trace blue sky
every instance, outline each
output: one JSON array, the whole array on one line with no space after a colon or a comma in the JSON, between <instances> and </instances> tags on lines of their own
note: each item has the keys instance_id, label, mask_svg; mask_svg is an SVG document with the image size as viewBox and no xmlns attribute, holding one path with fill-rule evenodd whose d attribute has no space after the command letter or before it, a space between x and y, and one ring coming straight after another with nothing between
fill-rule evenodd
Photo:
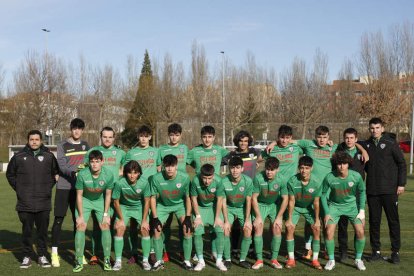
<instances>
[{"instance_id":1,"label":"blue sky","mask_svg":"<svg viewBox=\"0 0 414 276\"><path fill-rule=\"evenodd\" d=\"M47 40L48 51L65 60L77 63L79 55L83 54L89 63L98 65L111 64L122 73L126 66L126 56L131 55L141 59L145 50L149 50L151 56L161 60L166 53L170 54L175 62L182 61L188 73L191 60L191 45L195 39L205 47L208 60L212 69L221 63L220 51L225 51L226 57L235 65L244 65L247 51L254 54L258 64L268 68L272 67L279 73L288 67L296 56L310 62L317 47L329 56L330 80L335 79L345 57L355 56L358 50L360 38L364 32L387 31L392 25L401 24L405 21L413 22L414 0L368 0L299 0L295 1L263 0L221 0L193 0L165 1L157 0L139 1L73 0L69 1L43 0L0 0L0 63L6 71L8 82L28 50L45 51L45 33L40 30L44 28L50 29Z\"/></svg>"}]
</instances>

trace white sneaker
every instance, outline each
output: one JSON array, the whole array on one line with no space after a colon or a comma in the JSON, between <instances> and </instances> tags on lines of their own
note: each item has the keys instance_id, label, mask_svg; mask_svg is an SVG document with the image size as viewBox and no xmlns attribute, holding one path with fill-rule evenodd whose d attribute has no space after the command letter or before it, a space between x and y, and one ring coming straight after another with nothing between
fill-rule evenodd
<instances>
[{"instance_id":1,"label":"white sneaker","mask_svg":"<svg viewBox=\"0 0 414 276\"><path fill-rule=\"evenodd\" d=\"M326 270L330 271L334 269L335 267L335 261L333 260L329 260L326 264L324 268Z\"/></svg>"},{"instance_id":2,"label":"white sneaker","mask_svg":"<svg viewBox=\"0 0 414 276\"><path fill-rule=\"evenodd\" d=\"M205 262L203 261L199 261L195 267L194 266L194 271L202 271L205 267Z\"/></svg>"},{"instance_id":3,"label":"white sneaker","mask_svg":"<svg viewBox=\"0 0 414 276\"><path fill-rule=\"evenodd\" d=\"M113 271L117 271L121 270L122 266L122 262L120 260L116 260L114 266L112 268Z\"/></svg>"},{"instance_id":4,"label":"white sneaker","mask_svg":"<svg viewBox=\"0 0 414 276\"><path fill-rule=\"evenodd\" d=\"M194 254L193 258L191 259L195 262L199 262L197 261L199 260L197 254Z\"/></svg>"},{"instance_id":5,"label":"white sneaker","mask_svg":"<svg viewBox=\"0 0 414 276\"><path fill-rule=\"evenodd\" d=\"M24 258L21 264L20 263L20 268L26 269L30 267L31 265L31 258L29 257L24 257Z\"/></svg>"},{"instance_id":6,"label":"white sneaker","mask_svg":"<svg viewBox=\"0 0 414 276\"><path fill-rule=\"evenodd\" d=\"M48 260L45 256L41 256L38 258L38 262L39 266L41 266L43 268L50 268L51 266L51 265Z\"/></svg>"},{"instance_id":7,"label":"white sneaker","mask_svg":"<svg viewBox=\"0 0 414 276\"><path fill-rule=\"evenodd\" d=\"M156 271L164 269L164 265L161 260L159 260L153 265L152 270L155 271Z\"/></svg>"},{"instance_id":8,"label":"white sneaker","mask_svg":"<svg viewBox=\"0 0 414 276\"><path fill-rule=\"evenodd\" d=\"M223 261L216 261L216 267L221 271L225 271L223 272L227 271L227 267L224 265Z\"/></svg>"},{"instance_id":9,"label":"white sneaker","mask_svg":"<svg viewBox=\"0 0 414 276\"><path fill-rule=\"evenodd\" d=\"M366 268L363 261L361 260L355 260L355 265L357 269L361 271L365 271L366 269Z\"/></svg>"},{"instance_id":10,"label":"white sneaker","mask_svg":"<svg viewBox=\"0 0 414 276\"><path fill-rule=\"evenodd\" d=\"M87 265L88 263L84 255L83 256L82 263L83 265Z\"/></svg>"},{"instance_id":11,"label":"white sneaker","mask_svg":"<svg viewBox=\"0 0 414 276\"><path fill-rule=\"evenodd\" d=\"M150 271L152 268L148 261L146 261L142 263L143 270L148 271Z\"/></svg>"}]
</instances>

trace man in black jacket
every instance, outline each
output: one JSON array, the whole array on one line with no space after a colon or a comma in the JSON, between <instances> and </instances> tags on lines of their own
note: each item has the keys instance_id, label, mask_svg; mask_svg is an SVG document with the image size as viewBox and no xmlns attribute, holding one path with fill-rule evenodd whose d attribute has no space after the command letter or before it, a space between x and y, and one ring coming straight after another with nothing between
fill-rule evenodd
<instances>
[{"instance_id":1,"label":"man in black jacket","mask_svg":"<svg viewBox=\"0 0 414 276\"><path fill-rule=\"evenodd\" d=\"M40 266L46 268L51 266L46 256L47 252L47 233L49 222L49 215L51 208L52 189L54 185L59 172L57 161L53 154L42 144L42 135L40 131L36 130L31 130L28 134L28 143L22 150L12 157L8 166L6 176L11 187L16 191L17 199L16 210L22 224L23 260L19 268L27 268L31 266L31 259L33 251L32 242L32 232L34 224L36 225L38 242L37 246L38 262Z\"/></svg>"},{"instance_id":2,"label":"man in black jacket","mask_svg":"<svg viewBox=\"0 0 414 276\"><path fill-rule=\"evenodd\" d=\"M404 193L407 174L405 161L402 153L396 141L388 135L384 135L384 130L383 121L379 118L372 118L369 122L369 130L372 136L366 142L364 146L368 153L370 158L366 165L365 169L367 173L366 187L367 199L369 208L370 240L372 250L371 261L383 260L380 250L381 245L380 240L380 230L382 211L383 208L387 217L392 250L391 259L391 263L398 264L400 261L399 251L401 246L400 237L400 225L398 211L398 196Z\"/></svg>"}]
</instances>

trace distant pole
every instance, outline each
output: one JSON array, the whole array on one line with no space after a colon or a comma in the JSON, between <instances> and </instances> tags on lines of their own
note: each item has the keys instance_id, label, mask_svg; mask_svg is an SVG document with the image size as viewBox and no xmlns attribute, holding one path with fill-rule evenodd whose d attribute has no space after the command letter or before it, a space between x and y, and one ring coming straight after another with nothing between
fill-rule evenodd
<instances>
[{"instance_id":1,"label":"distant pole","mask_svg":"<svg viewBox=\"0 0 414 276\"><path fill-rule=\"evenodd\" d=\"M413 141L414 135L414 101L413 99L412 115L411 128L410 145L410 168L409 173L412 174L413 172L413 151L414 139Z\"/></svg>"},{"instance_id":2,"label":"distant pole","mask_svg":"<svg viewBox=\"0 0 414 276\"><path fill-rule=\"evenodd\" d=\"M46 73L47 93L48 111L47 109L48 124L46 132L46 134L48 137L48 145L52 145L52 140L53 132L51 128L51 116L50 112L51 106L51 93L49 79L49 70L48 61L49 63L48 54L48 33L50 33L50 29L42 28L44 29L40 29L45 33L45 67Z\"/></svg>"},{"instance_id":3,"label":"distant pole","mask_svg":"<svg viewBox=\"0 0 414 276\"><path fill-rule=\"evenodd\" d=\"M226 138L225 131L226 133L225 122L226 113L225 108L226 108L225 97L225 60L224 51L219 52L222 54L222 106L223 110L222 115L222 126L223 130L222 139L223 147L227 146L226 145Z\"/></svg>"}]
</instances>

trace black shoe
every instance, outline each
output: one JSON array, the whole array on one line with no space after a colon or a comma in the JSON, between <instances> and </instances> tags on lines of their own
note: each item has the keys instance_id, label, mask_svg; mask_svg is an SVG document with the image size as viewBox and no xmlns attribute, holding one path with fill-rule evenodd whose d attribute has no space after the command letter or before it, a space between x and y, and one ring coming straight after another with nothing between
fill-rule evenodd
<instances>
[{"instance_id":1,"label":"black shoe","mask_svg":"<svg viewBox=\"0 0 414 276\"><path fill-rule=\"evenodd\" d=\"M398 264L400 263L400 259L399 252L395 251L393 251L391 255L391 262L394 264Z\"/></svg>"},{"instance_id":2,"label":"black shoe","mask_svg":"<svg viewBox=\"0 0 414 276\"><path fill-rule=\"evenodd\" d=\"M20 268L25 269L29 268L31 265L31 258L26 256L27 257L24 257L21 264L20 263Z\"/></svg>"},{"instance_id":3,"label":"black shoe","mask_svg":"<svg viewBox=\"0 0 414 276\"><path fill-rule=\"evenodd\" d=\"M381 251L373 251L369 259L370 262L374 262L376 261L383 260L383 258L380 252Z\"/></svg>"},{"instance_id":4,"label":"black shoe","mask_svg":"<svg viewBox=\"0 0 414 276\"><path fill-rule=\"evenodd\" d=\"M345 262L348 258L347 250L346 252L345 250L343 251L338 252L340 253L339 256L339 261L341 262Z\"/></svg>"},{"instance_id":5,"label":"black shoe","mask_svg":"<svg viewBox=\"0 0 414 276\"><path fill-rule=\"evenodd\" d=\"M250 263L246 261L241 261L239 262L239 266L240 266L246 269L250 269L251 267Z\"/></svg>"},{"instance_id":6,"label":"black shoe","mask_svg":"<svg viewBox=\"0 0 414 276\"><path fill-rule=\"evenodd\" d=\"M149 263L151 266L155 266L154 265L157 261L155 253L150 253L149 258Z\"/></svg>"},{"instance_id":7,"label":"black shoe","mask_svg":"<svg viewBox=\"0 0 414 276\"><path fill-rule=\"evenodd\" d=\"M223 262L226 268L229 269L230 269L232 265L231 261L225 261Z\"/></svg>"},{"instance_id":8,"label":"black shoe","mask_svg":"<svg viewBox=\"0 0 414 276\"><path fill-rule=\"evenodd\" d=\"M191 271L193 270L193 268L192 264L188 261L184 261L183 264L183 266L186 270Z\"/></svg>"}]
</instances>

